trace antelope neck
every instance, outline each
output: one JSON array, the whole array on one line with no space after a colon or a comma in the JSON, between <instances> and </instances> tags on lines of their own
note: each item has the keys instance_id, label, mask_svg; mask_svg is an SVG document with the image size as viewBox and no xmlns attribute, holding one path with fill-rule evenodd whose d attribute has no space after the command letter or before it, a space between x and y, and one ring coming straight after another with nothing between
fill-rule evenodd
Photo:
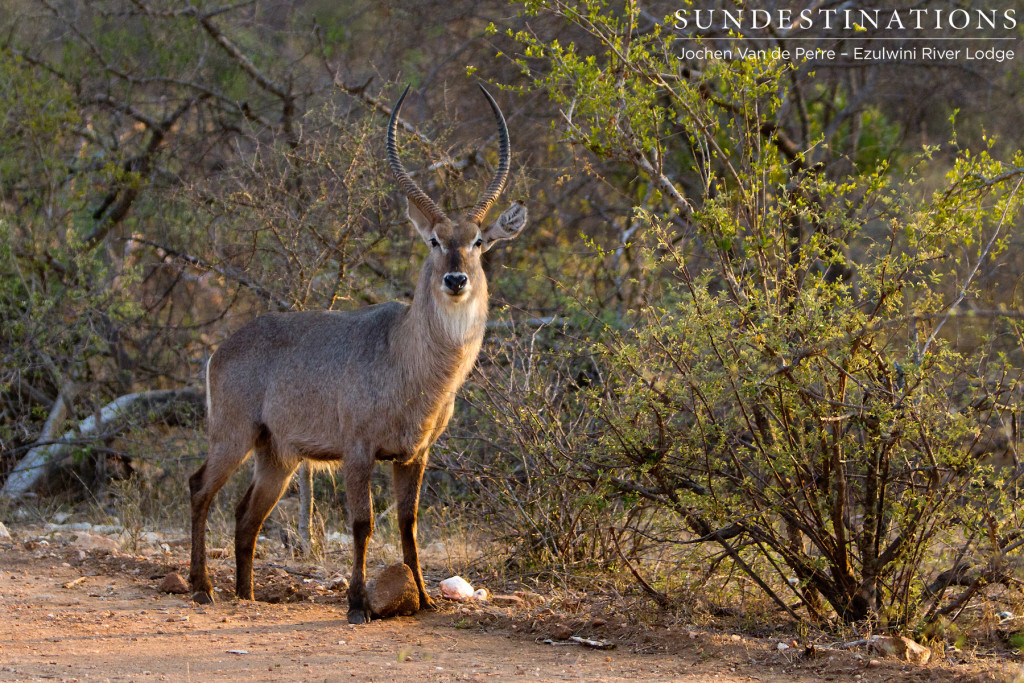
<instances>
[{"instance_id":1,"label":"antelope neck","mask_svg":"<svg viewBox=\"0 0 1024 683\"><path fill-rule=\"evenodd\" d=\"M461 301L447 301L434 279L425 275L418 283L413 302L406 312L404 319L395 331L400 335L402 351L412 357L406 360L415 360L414 366L422 367L423 363L432 368L454 369L475 358L482 341L487 313L487 288L485 279L475 283Z\"/></svg>"}]
</instances>

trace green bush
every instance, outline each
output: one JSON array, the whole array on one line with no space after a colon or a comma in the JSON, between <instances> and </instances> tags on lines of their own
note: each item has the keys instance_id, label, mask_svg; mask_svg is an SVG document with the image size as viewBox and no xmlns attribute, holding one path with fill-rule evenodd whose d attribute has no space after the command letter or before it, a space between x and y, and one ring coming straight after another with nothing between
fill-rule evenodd
<instances>
[{"instance_id":1,"label":"green bush","mask_svg":"<svg viewBox=\"0 0 1024 683\"><path fill-rule=\"evenodd\" d=\"M579 558L578 525L592 515L590 538L604 536L607 524L668 546L712 544L784 611L851 622L871 619L902 628L955 611L990 582L1007 581L1004 554L1016 548L1017 528L1002 474L986 463L980 437L1017 412L1021 366L1008 355L1021 343L1016 329L966 340L949 330L968 319L975 330L1004 315L996 304L985 310L977 281L1004 248L1018 214L1024 157L998 163L987 152L960 152L944 182L932 181L934 148L894 165L886 141L896 139L878 111L864 113L872 153L853 160L830 148L792 149L783 122L794 65L758 60L710 61L683 73L660 29L637 30L639 13L631 5L621 14L598 2L530 4L528 12L554 16L580 29L579 42L563 43L527 32L512 34L523 46L521 69L561 107L564 134L598 157L628 162L654 190L635 212L632 245L647 274L638 304L623 317L608 320L585 287L570 284L569 321L586 321L590 331L552 341L542 354L532 344L495 360L484 379L495 423L511 438L493 438L523 463L505 466L509 527L565 560L627 559L620 548ZM967 587L951 599L945 590L954 583Z\"/></svg>"}]
</instances>

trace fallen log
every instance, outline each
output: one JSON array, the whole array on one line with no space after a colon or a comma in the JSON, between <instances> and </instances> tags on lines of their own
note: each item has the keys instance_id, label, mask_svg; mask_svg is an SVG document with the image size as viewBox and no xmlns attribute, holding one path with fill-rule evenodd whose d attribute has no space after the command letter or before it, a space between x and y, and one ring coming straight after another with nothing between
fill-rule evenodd
<instances>
[{"instance_id":1,"label":"fallen log","mask_svg":"<svg viewBox=\"0 0 1024 683\"><path fill-rule=\"evenodd\" d=\"M0 490L0 497L13 500L23 497L41 483L52 470L53 466L74 446L80 446L83 438L106 436L137 421L155 422L166 416L171 410L184 404L205 411L203 393L197 389L186 388L174 390L158 390L134 393L121 396L105 405L99 412L83 420L74 428L65 432L59 439L53 440L54 435L64 421L67 413L66 402L63 392L56 400L41 434L35 445L16 465Z\"/></svg>"}]
</instances>

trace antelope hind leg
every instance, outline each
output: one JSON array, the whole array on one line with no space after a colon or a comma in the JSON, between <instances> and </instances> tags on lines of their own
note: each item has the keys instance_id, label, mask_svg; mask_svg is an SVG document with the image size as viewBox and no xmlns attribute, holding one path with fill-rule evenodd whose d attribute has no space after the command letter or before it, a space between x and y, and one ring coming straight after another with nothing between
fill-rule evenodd
<instances>
[{"instance_id":1,"label":"antelope hind leg","mask_svg":"<svg viewBox=\"0 0 1024 683\"><path fill-rule=\"evenodd\" d=\"M296 467L283 465L268 447L260 447L258 451L258 455L252 484L236 509L235 551L236 557L236 595L241 599L253 600L253 581L252 572L256 540L263 523L281 496L287 486Z\"/></svg>"},{"instance_id":2,"label":"antelope hind leg","mask_svg":"<svg viewBox=\"0 0 1024 683\"><path fill-rule=\"evenodd\" d=\"M208 512L215 495L223 486L248 455L249 445L243 445L244 439L230 439L212 443L207 461L189 479L191 510L191 555L189 575L193 601L202 604L210 604L214 602L212 584L207 573L206 532Z\"/></svg>"},{"instance_id":3,"label":"antelope hind leg","mask_svg":"<svg viewBox=\"0 0 1024 683\"><path fill-rule=\"evenodd\" d=\"M214 494L204 483L208 465L204 463L189 479L191 499L191 516L192 520L190 573L189 577L193 601L202 604L210 604L214 602L212 584L207 573L206 560L205 535L208 510Z\"/></svg>"}]
</instances>

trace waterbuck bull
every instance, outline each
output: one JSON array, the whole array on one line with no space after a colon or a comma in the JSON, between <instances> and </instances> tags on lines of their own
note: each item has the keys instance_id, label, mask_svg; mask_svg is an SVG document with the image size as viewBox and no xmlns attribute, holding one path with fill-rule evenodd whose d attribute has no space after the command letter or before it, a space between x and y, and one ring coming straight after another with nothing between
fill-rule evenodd
<instances>
[{"instance_id":1,"label":"waterbuck bull","mask_svg":"<svg viewBox=\"0 0 1024 683\"><path fill-rule=\"evenodd\" d=\"M506 123L495 100L481 87L497 121L500 145L498 170L479 201L461 219L451 220L412 179L399 159L395 139L398 116L408 88L396 103L387 130L387 158L399 186L408 199L408 217L430 249L422 268L412 304L391 302L348 312L295 312L260 316L226 340L211 358L206 371L210 449L205 463L190 479L192 527L190 582L195 602L213 602L212 585L207 573L205 538L207 515L213 497L251 452L255 454L254 480L235 510L236 595L244 600L253 598L252 569L256 539L262 524L303 459L341 464L354 543L354 562L348 595L348 622L361 624L371 618L364 578L367 543L374 530L370 482L376 460L392 460L403 558L415 577L422 608L434 607L425 588L419 564L416 535L418 501L428 451L452 417L455 394L476 361L484 333L488 293L480 255L498 241L516 237L526 224L527 209L516 202L488 227L482 227L485 214L504 189L509 172L510 150Z\"/></svg>"}]
</instances>

